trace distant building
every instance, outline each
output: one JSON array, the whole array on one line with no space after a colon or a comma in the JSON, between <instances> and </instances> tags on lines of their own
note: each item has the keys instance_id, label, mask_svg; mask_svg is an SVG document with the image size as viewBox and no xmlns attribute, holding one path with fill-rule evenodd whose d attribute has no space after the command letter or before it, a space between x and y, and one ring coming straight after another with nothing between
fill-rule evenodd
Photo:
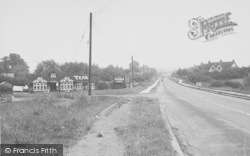
<instances>
[{"instance_id":1,"label":"distant building","mask_svg":"<svg viewBox=\"0 0 250 156\"><path fill-rule=\"evenodd\" d=\"M58 68L53 66L49 66L49 67L35 77L35 78L32 82L32 90L36 92L39 91L64 91L81 90L88 89L88 77L86 76L79 76L69 75L65 73ZM95 83L91 83L92 89L95 89Z\"/></svg>"},{"instance_id":2,"label":"distant building","mask_svg":"<svg viewBox=\"0 0 250 156\"><path fill-rule=\"evenodd\" d=\"M191 72L195 70L198 70L204 72L212 72L216 71L221 72L223 70L229 69L238 68L238 66L235 62L234 60L233 60L229 62L224 62L221 60L218 62L210 62L209 60L207 64L200 63L202 64L197 66L191 67L187 70L190 72Z\"/></svg>"}]
</instances>

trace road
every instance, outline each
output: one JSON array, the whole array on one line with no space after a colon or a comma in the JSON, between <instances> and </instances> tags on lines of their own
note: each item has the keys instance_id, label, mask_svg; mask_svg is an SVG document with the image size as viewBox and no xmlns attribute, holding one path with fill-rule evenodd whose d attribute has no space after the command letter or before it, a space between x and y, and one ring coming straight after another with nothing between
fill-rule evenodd
<instances>
[{"instance_id":1,"label":"road","mask_svg":"<svg viewBox=\"0 0 250 156\"><path fill-rule=\"evenodd\" d=\"M241 155L250 156L250 101L211 93L188 88L177 84L166 78L161 83L158 92L158 97L163 106L165 114L167 114L169 122L176 137L185 155L204 155L227 156L231 155L236 156Z\"/></svg>"}]
</instances>

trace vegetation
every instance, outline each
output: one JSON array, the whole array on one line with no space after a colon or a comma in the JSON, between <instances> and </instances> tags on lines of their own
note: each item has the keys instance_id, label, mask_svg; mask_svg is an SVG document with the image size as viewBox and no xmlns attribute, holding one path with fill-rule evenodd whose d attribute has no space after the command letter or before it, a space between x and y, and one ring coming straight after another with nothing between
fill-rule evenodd
<instances>
[{"instance_id":1,"label":"vegetation","mask_svg":"<svg viewBox=\"0 0 250 156\"><path fill-rule=\"evenodd\" d=\"M13 53L12 53L10 54L8 55L10 56L6 56L1 59L0 66L0 73L14 73L17 75L15 76L21 77L25 77L25 75L29 73L29 68L27 64L21 56L17 54Z\"/></svg>"},{"instance_id":2,"label":"vegetation","mask_svg":"<svg viewBox=\"0 0 250 156\"><path fill-rule=\"evenodd\" d=\"M175 151L172 149L171 140L169 136L169 132L166 130L164 121L162 118L160 110L159 103L157 99L153 99L142 97L137 97L132 102L131 114L129 120L129 124L125 126L119 127L116 129L117 134L122 138L125 143L126 149L126 153L123 155L131 156L129 155L138 156L164 155L175 155Z\"/></svg>"},{"instance_id":3,"label":"vegetation","mask_svg":"<svg viewBox=\"0 0 250 156\"><path fill-rule=\"evenodd\" d=\"M250 76L249 76L245 78L244 81L244 86L248 87L249 89L250 87Z\"/></svg>"},{"instance_id":4,"label":"vegetation","mask_svg":"<svg viewBox=\"0 0 250 156\"><path fill-rule=\"evenodd\" d=\"M43 94L34 94L32 99L29 98L24 101L15 102L7 103L3 103L0 105L1 109L1 139L2 143L8 144L17 143L25 143L34 144L53 143L64 144L64 148L65 147L69 146L76 141L83 135L87 133L91 128L92 124L95 119L95 115L99 114L102 110L123 99L123 98L103 96L95 96L90 99L89 97L85 96L81 93L45 93Z\"/></svg>"},{"instance_id":5,"label":"vegetation","mask_svg":"<svg viewBox=\"0 0 250 156\"><path fill-rule=\"evenodd\" d=\"M88 75L88 68L89 68L87 63L79 62L67 62L62 64L56 63L53 59L49 60L45 60L39 63L38 64L33 74L29 74L29 68L25 61L17 54L12 53L8 56L2 57L0 64L0 73L10 72L15 74L15 78L6 77L0 74L0 83L5 81L13 85L18 85L22 86L30 84L34 79L36 75L40 73L50 66L54 66L66 73L70 75ZM108 89L120 89L126 87L125 84L119 84L113 83L114 79L118 77L123 77L125 76L131 80L132 76L131 72L132 64L129 64L129 69L125 69L121 67L110 65L106 67L102 68L95 64L92 65L92 79L101 83L96 87L101 90ZM134 77L134 82L143 82L150 81L157 76L157 72L155 68L151 68L145 65L141 66L138 61L134 61L133 65Z\"/></svg>"},{"instance_id":6,"label":"vegetation","mask_svg":"<svg viewBox=\"0 0 250 156\"><path fill-rule=\"evenodd\" d=\"M220 72L215 71L213 72L205 72L197 70L191 71L193 72L188 72L188 70L184 69L180 69L172 74L172 76L185 79L192 83L200 82L204 82L210 85L207 86L214 87L229 87L235 89L239 89L246 88L249 84L248 75L250 72L250 67L244 67L242 68L238 68L223 70ZM230 81L233 79L244 79L244 83Z\"/></svg>"},{"instance_id":7,"label":"vegetation","mask_svg":"<svg viewBox=\"0 0 250 156\"><path fill-rule=\"evenodd\" d=\"M1 94L2 93L12 93L12 87L8 85L0 85L0 96Z\"/></svg>"}]
</instances>

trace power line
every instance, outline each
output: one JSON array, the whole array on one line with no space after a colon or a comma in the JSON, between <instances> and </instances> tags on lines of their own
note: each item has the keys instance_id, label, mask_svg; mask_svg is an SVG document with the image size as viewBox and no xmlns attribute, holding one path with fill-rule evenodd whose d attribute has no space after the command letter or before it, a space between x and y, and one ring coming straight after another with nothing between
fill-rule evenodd
<instances>
[{"instance_id":1,"label":"power line","mask_svg":"<svg viewBox=\"0 0 250 156\"><path fill-rule=\"evenodd\" d=\"M109 8L110 7L119 1L120 0L112 0L107 3L102 7L96 11L95 10L94 15L95 17L99 15Z\"/></svg>"},{"instance_id":2,"label":"power line","mask_svg":"<svg viewBox=\"0 0 250 156\"><path fill-rule=\"evenodd\" d=\"M95 14L99 12L107 6L115 0L112 0L107 3L102 7L94 12L92 13Z\"/></svg>"},{"instance_id":3,"label":"power line","mask_svg":"<svg viewBox=\"0 0 250 156\"><path fill-rule=\"evenodd\" d=\"M85 36L84 36L86 32L88 25L89 21L88 19L88 22L87 22L83 32L83 36L82 34L80 41L78 45L74 56L74 61L75 59L77 54L80 48L82 41Z\"/></svg>"}]
</instances>

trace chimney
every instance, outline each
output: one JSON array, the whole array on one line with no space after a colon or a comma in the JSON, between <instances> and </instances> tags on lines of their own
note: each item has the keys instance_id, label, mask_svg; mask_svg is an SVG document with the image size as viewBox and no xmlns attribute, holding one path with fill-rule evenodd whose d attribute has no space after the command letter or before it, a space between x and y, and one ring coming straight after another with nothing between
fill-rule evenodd
<instances>
[{"instance_id":1,"label":"chimney","mask_svg":"<svg viewBox=\"0 0 250 156\"><path fill-rule=\"evenodd\" d=\"M234 58L232 62L234 63L234 61L235 63Z\"/></svg>"},{"instance_id":2,"label":"chimney","mask_svg":"<svg viewBox=\"0 0 250 156\"><path fill-rule=\"evenodd\" d=\"M219 61L222 62L222 60Z\"/></svg>"},{"instance_id":3,"label":"chimney","mask_svg":"<svg viewBox=\"0 0 250 156\"><path fill-rule=\"evenodd\" d=\"M211 63L209 59L208 64L210 64Z\"/></svg>"}]
</instances>

